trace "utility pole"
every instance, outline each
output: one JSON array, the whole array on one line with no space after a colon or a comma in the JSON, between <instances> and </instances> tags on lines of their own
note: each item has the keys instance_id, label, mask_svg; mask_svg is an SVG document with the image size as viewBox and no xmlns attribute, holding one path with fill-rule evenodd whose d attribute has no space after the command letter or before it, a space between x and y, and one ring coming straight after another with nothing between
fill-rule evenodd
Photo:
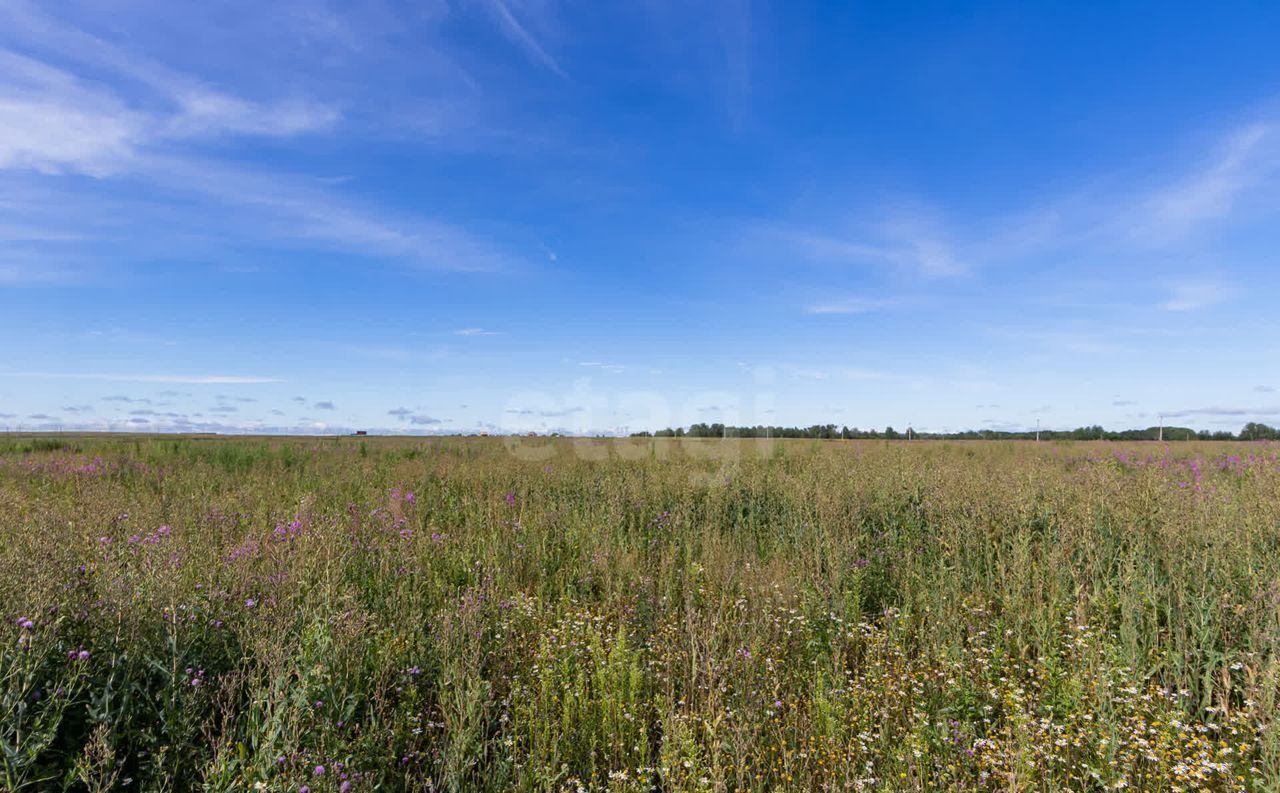
<instances>
[{"instance_id":1,"label":"utility pole","mask_svg":"<svg viewBox=\"0 0 1280 793\"><path fill-rule=\"evenodd\" d=\"M1040 423L1041 423L1039 418L1037 418L1036 427L1036 432L1035 439L1037 443L1040 442Z\"/></svg>"},{"instance_id":2,"label":"utility pole","mask_svg":"<svg viewBox=\"0 0 1280 793\"><path fill-rule=\"evenodd\" d=\"M1163 416L1162 412L1159 417L1158 441L1161 442L1163 441Z\"/></svg>"}]
</instances>

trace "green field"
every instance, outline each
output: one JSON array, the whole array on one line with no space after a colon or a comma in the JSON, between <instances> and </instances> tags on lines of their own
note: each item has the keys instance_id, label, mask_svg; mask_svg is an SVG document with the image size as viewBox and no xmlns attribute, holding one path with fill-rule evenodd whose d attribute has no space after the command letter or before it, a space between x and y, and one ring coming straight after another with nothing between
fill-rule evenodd
<instances>
[{"instance_id":1,"label":"green field","mask_svg":"<svg viewBox=\"0 0 1280 793\"><path fill-rule=\"evenodd\" d=\"M82 438L0 439L0 790L546 790L671 791L814 790L1280 790L1280 657L1280 445L651 440Z\"/></svg>"}]
</instances>

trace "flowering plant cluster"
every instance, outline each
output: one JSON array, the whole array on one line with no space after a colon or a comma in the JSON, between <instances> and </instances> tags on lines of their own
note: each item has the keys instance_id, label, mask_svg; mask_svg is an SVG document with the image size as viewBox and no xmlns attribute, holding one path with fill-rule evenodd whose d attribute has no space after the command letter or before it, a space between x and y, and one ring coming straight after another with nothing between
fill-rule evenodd
<instances>
[{"instance_id":1,"label":"flowering plant cluster","mask_svg":"<svg viewBox=\"0 0 1280 793\"><path fill-rule=\"evenodd\" d=\"M624 440L625 449L581 459L571 439L549 443L554 456L524 461L497 438L341 442L230 440L83 441L77 452L0 446L0 785L1 791L226 790L326 793L372 790L685 791L863 790L892 791L1264 791L1280 789L1280 553L1280 446L1180 444L759 442Z\"/></svg>"}]
</instances>

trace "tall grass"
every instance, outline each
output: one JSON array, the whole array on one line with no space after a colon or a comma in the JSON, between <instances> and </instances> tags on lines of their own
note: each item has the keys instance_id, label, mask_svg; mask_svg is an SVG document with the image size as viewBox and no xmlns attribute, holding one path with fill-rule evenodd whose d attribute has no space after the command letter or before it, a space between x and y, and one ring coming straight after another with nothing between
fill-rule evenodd
<instances>
[{"instance_id":1,"label":"tall grass","mask_svg":"<svg viewBox=\"0 0 1280 793\"><path fill-rule=\"evenodd\" d=\"M62 445L8 445L0 460L0 790L667 790L1279 790L1280 445L815 442L667 440L554 441L530 451L500 439L349 440L79 439Z\"/></svg>"}]
</instances>

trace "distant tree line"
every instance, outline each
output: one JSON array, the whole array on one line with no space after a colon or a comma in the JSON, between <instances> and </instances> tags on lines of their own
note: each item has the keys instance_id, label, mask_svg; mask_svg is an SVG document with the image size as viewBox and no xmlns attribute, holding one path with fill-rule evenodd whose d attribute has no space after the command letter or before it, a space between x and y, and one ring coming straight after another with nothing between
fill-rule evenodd
<instances>
[{"instance_id":1,"label":"distant tree line","mask_svg":"<svg viewBox=\"0 0 1280 793\"><path fill-rule=\"evenodd\" d=\"M697 423L687 427L632 433L632 437L753 438L866 439L1025 440L1037 438L1037 431L971 430L950 433L899 431L890 426L880 430L824 424L805 427L757 426L729 426L719 423ZM1190 428L1171 426L1112 431L1096 425L1067 430L1039 430L1038 435L1041 440L1105 440L1126 441L1163 439L1169 441L1211 440L1218 441L1241 440L1280 440L1280 430L1262 423L1250 422L1237 434L1225 431L1194 430Z\"/></svg>"}]
</instances>

